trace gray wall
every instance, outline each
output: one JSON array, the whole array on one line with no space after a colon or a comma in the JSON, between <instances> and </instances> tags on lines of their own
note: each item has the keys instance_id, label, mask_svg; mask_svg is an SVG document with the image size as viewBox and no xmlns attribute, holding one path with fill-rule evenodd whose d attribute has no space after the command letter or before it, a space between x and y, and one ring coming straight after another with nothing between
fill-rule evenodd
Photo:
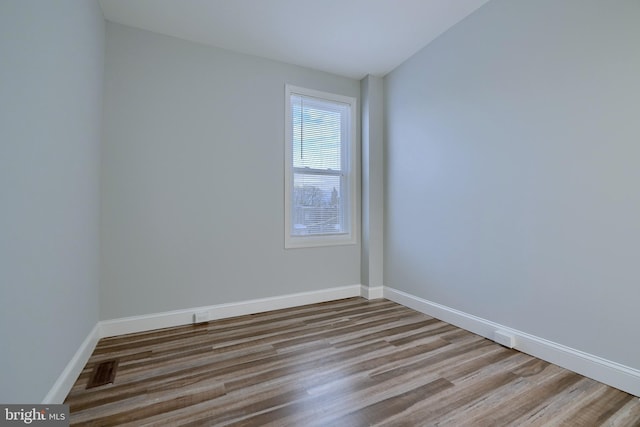
<instances>
[{"instance_id":1,"label":"gray wall","mask_svg":"<svg viewBox=\"0 0 640 427\"><path fill-rule=\"evenodd\" d=\"M108 22L105 67L105 120L102 186L102 227L101 318L106 319L301 292L360 283L360 245L284 250L284 83L359 97L359 81L230 52Z\"/></svg>"},{"instance_id":2,"label":"gray wall","mask_svg":"<svg viewBox=\"0 0 640 427\"><path fill-rule=\"evenodd\" d=\"M640 3L636 0L493 0L404 63L386 77L387 158L386 162L385 285L632 367L640 369L640 342L638 338L640 287L640 166Z\"/></svg>"},{"instance_id":3,"label":"gray wall","mask_svg":"<svg viewBox=\"0 0 640 427\"><path fill-rule=\"evenodd\" d=\"M18 0L1 0L0 6L0 328L0 402L38 403L42 400L98 319L99 241L99 167L104 45L104 22L97 2L82 0L60 0L53 2Z\"/></svg>"},{"instance_id":4,"label":"gray wall","mask_svg":"<svg viewBox=\"0 0 640 427\"><path fill-rule=\"evenodd\" d=\"M362 157L362 226L361 283L366 286L373 287L383 287L383 232L384 224L383 217L384 205L383 184L384 169L383 90L384 86L382 77L369 75L361 80Z\"/></svg>"}]
</instances>

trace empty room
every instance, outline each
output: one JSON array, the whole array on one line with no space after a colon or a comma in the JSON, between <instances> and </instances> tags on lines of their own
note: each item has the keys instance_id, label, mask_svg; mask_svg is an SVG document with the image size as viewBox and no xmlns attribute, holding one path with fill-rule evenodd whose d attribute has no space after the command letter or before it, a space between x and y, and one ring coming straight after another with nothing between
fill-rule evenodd
<instances>
[{"instance_id":1,"label":"empty room","mask_svg":"<svg viewBox=\"0 0 640 427\"><path fill-rule=\"evenodd\" d=\"M640 0L0 0L0 425L179 426L640 426Z\"/></svg>"}]
</instances>

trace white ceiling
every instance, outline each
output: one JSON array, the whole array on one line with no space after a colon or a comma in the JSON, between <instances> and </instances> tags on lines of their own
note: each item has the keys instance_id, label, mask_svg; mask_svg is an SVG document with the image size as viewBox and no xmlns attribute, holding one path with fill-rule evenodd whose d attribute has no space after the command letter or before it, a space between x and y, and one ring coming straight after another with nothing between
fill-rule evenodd
<instances>
[{"instance_id":1,"label":"white ceiling","mask_svg":"<svg viewBox=\"0 0 640 427\"><path fill-rule=\"evenodd\" d=\"M384 76L442 33L489 0L99 0L105 19L123 24L239 52L299 65L359 79L368 74Z\"/></svg>"}]
</instances>

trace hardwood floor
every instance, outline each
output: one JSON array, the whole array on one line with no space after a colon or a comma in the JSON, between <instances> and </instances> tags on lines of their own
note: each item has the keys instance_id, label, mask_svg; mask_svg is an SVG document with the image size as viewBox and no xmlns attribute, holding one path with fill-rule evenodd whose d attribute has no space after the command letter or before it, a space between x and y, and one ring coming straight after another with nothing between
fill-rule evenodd
<instances>
[{"instance_id":1,"label":"hardwood floor","mask_svg":"<svg viewBox=\"0 0 640 427\"><path fill-rule=\"evenodd\" d=\"M360 297L198 324L102 339L65 401L70 407L72 425L185 426L478 426L640 426L640 399L636 397L522 353L505 348L483 338L387 300L366 301ZM95 366L111 359L117 361L117 371L112 384L85 389Z\"/></svg>"}]
</instances>

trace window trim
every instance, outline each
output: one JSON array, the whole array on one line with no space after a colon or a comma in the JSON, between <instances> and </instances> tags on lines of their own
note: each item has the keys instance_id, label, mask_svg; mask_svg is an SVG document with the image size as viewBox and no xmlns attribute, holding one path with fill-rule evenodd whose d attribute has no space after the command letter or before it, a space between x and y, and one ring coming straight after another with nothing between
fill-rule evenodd
<instances>
[{"instance_id":1,"label":"window trim","mask_svg":"<svg viewBox=\"0 0 640 427\"><path fill-rule=\"evenodd\" d=\"M359 225L357 221L357 139L357 98L325 92L286 84L285 89L285 195L285 248L303 248L327 246L357 244ZM343 152L347 157L345 164L348 169L344 174L348 182L346 187L348 200L345 206L348 211L345 215L348 231L340 234L314 235L295 236L291 234L293 182L293 177L295 170L293 166L293 133L291 95L293 94L347 104L349 107L350 115L348 135L350 140L349 145Z\"/></svg>"}]
</instances>

